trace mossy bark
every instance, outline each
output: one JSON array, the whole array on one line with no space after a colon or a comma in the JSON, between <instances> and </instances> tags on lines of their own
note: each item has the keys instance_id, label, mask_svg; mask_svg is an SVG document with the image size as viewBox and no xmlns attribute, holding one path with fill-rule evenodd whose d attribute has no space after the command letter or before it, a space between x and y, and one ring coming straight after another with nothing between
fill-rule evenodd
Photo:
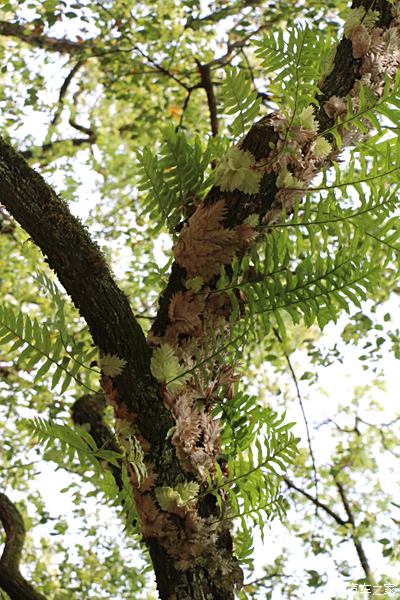
<instances>
[{"instance_id":1,"label":"mossy bark","mask_svg":"<svg viewBox=\"0 0 400 600\"><path fill-rule=\"evenodd\" d=\"M0 138L0 201L31 237L40 249L89 327L94 343L105 353L115 354L126 359L127 363L122 374L114 380L118 405L127 409L135 418L139 431L151 446L145 459L154 464L159 486L173 486L188 479L187 474L182 470L167 434L174 424L171 415L164 405L160 393L160 387L150 372L150 351L142 331L134 317L127 298L118 287L100 249L91 239L87 231L80 221L72 216L66 204L26 162L13 148ZM193 599L228 600L234 596L233 590L227 590L220 580L200 560L190 569L183 571L176 569L173 560L155 538L146 540L153 562L160 598L164 600L175 598L179 600ZM230 537L222 536L220 547L225 556L232 553ZM184 523L176 519L178 526L184 528Z\"/></svg>"}]
</instances>

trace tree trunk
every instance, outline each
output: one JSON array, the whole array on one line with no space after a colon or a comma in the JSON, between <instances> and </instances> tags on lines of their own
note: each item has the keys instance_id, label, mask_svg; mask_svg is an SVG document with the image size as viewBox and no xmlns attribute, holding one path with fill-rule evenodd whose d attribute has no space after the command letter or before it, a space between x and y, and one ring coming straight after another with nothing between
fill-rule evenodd
<instances>
[{"instance_id":1,"label":"tree trunk","mask_svg":"<svg viewBox=\"0 0 400 600\"><path fill-rule=\"evenodd\" d=\"M170 414L163 404L159 385L150 372L150 351L140 327L134 318L127 299L115 282L100 250L77 219L72 216L66 205L34 170L7 144L0 137L0 201L28 233L39 247L88 325L94 341L103 354L113 354L126 359L127 363L122 374L114 379L105 377L103 383L115 411L116 419L129 419L136 434L144 442L146 462L155 466L158 486L174 486L178 483L193 479L179 464L168 434L174 423ZM177 555L171 559L166 548L165 534L161 542L150 535L145 537L153 562L160 599L208 598L217 600L233 598L233 589L241 571L232 555L232 546L229 532L223 527L213 545L213 554L182 570L176 568ZM179 539L188 539L187 523L177 515L168 517L170 528ZM226 564L231 563L232 580L223 576L217 562L216 551ZM206 497L200 504L203 518L215 513L215 505ZM136 489L134 493L137 504L143 498L154 504L154 499ZM207 525L202 519L203 535L207 539ZM216 532L210 532L210 539Z\"/></svg>"}]
</instances>

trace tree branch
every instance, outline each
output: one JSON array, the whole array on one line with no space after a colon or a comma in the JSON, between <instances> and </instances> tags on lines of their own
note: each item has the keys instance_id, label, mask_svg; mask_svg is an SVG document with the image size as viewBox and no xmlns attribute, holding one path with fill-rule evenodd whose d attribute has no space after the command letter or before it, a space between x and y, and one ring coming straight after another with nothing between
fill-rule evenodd
<instances>
[{"instance_id":1,"label":"tree branch","mask_svg":"<svg viewBox=\"0 0 400 600\"><path fill-rule=\"evenodd\" d=\"M224 66L230 63L234 57L236 55L240 53L249 41L251 39L264 29L271 26L271 23L265 24L265 23L259 27L242 38L233 42L228 41L227 45L227 49L226 53L218 58L212 60L205 65L205 66L210 68Z\"/></svg>"},{"instance_id":2,"label":"tree branch","mask_svg":"<svg viewBox=\"0 0 400 600\"><path fill-rule=\"evenodd\" d=\"M349 521L344 520L327 505L301 488L295 485L287 476L283 476L283 479L288 487L296 491L305 497L313 503L316 507L321 509L329 515L337 524L341 526L345 526Z\"/></svg>"},{"instance_id":3,"label":"tree branch","mask_svg":"<svg viewBox=\"0 0 400 600\"><path fill-rule=\"evenodd\" d=\"M25 539L25 529L22 517L19 511L4 493L0 493L0 520L6 533L6 540L3 553L0 559L0 587L10 596L11 600L46 600L44 596L35 590L31 584L22 576L19 570L19 564L21 559L21 555Z\"/></svg>"},{"instance_id":4,"label":"tree branch","mask_svg":"<svg viewBox=\"0 0 400 600\"><path fill-rule=\"evenodd\" d=\"M43 145L20 151L19 154L27 160L37 157L40 158L41 154L51 153L52 150L56 150L64 144L71 144L73 147L78 148L87 144L90 145L95 142L95 137L91 137L62 139L44 143Z\"/></svg>"},{"instance_id":5,"label":"tree branch","mask_svg":"<svg viewBox=\"0 0 400 600\"><path fill-rule=\"evenodd\" d=\"M210 73L210 66L201 64L196 58L196 63L198 67L201 78L201 84L205 91L207 96L207 100L209 109L211 128L212 134L215 138L218 132L218 122L217 105Z\"/></svg>"},{"instance_id":6,"label":"tree branch","mask_svg":"<svg viewBox=\"0 0 400 600\"><path fill-rule=\"evenodd\" d=\"M333 471L332 473L333 477L346 513L348 517L348 521L352 527L350 534L354 545L362 568L365 574L365 576L369 584L374 585L376 581L370 566L362 544L356 532L356 525L352 509L343 486L339 479Z\"/></svg>"},{"instance_id":7,"label":"tree branch","mask_svg":"<svg viewBox=\"0 0 400 600\"><path fill-rule=\"evenodd\" d=\"M193 89L190 89L187 93L184 102L182 106L180 118L179 122L176 128L177 131L182 128L185 112L189 104L189 103Z\"/></svg>"},{"instance_id":8,"label":"tree branch","mask_svg":"<svg viewBox=\"0 0 400 600\"><path fill-rule=\"evenodd\" d=\"M276 185L277 173L269 172L263 175L258 193L251 195L245 194L237 190L230 192L221 192L219 187L212 188L204 201L204 206L209 206L219 200L223 199L226 207L226 214L223 225L227 229L240 224L251 214L258 214L262 220L273 205L278 189ZM335 123L334 118L329 117L323 107L324 103L333 96L343 97L349 94L356 82L361 79L360 67L361 63L353 57L351 41L345 38L338 45L332 69L328 77L320 84L321 94L319 98L319 108L316 112L316 118L321 134ZM243 140L240 145L241 149L249 151L257 160L266 160L278 140L278 135L270 122L270 116L265 116L253 125ZM159 309L152 330L155 335L161 337L164 333L169 322L168 308L173 295L179 291L185 291L184 281L186 274L184 269L174 261L172 266L171 273L168 283L160 300ZM379 26L387 26L392 18L390 4L384 0L376 0L374 8L380 11ZM223 61L228 55L207 63L210 67ZM368 10L370 4L367 0L357 1L357 5L366 5ZM290 207L286 207L286 213L290 214ZM282 207L278 206L277 210L281 213Z\"/></svg>"},{"instance_id":9,"label":"tree branch","mask_svg":"<svg viewBox=\"0 0 400 600\"><path fill-rule=\"evenodd\" d=\"M113 450L115 453L120 451L115 441L113 433L104 421L104 411L106 407L106 399L104 394L88 394L81 397L73 403L71 411L72 420L74 424L80 426L84 425L89 426L89 432L95 441L98 449ZM123 486L121 471L122 465L118 467L114 464L108 463L109 468L113 475L119 489L122 490ZM103 460L99 458L99 463Z\"/></svg>"},{"instance_id":10,"label":"tree branch","mask_svg":"<svg viewBox=\"0 0 400 600\"><path fill-rule=\"evenodd\" d=\"M126 296L118 287L99 248L91 239L87 231L76 218L72 216L67 206L45 182L39 174L29 167L25 160L0 138L0 201L38 245L82 316L86 320L94 342L103 354L111 354L126 359L126 364L122 374L112 380L106 377L103 381L115 410L116 418L123 419L129 418L146 445L145 460L154 466L158 486L174 486L191 478L179 463L169 434L174 424L171 414L164 405L159 385L150 372L150 351L140 327L134 318ZM194 600L202 600L207 593L214 600L233 600L233 592L227 591L210 561L205 565L197 563L185 570L177 568L175 559L166 550L158 538L149 535L146 539L154 567L161 600L169 600L178 589ZM236 582L241 572L232 555L232 543L228 530L223 525L219 533L213 532L219 553L234 565ZM202 517L215 516L216 504L206 494L200 502L199 511ZM177 538L187 535L185 521L177 518L174 531ZM145 499L156 504L148 494ZM234 582L229 583L233 591ZM136 491L136 499L141 495Z\"/></svg>"},{"instance_id":11,"label":"tree branch","mask_svg":"<svg viewBox=\"0 0 400 600\"><path fill-rule=\"evenodd\" d=\"M126 359L127 363L121 375L108 383L111 388L110 396L120 420L127 413L151 447L145 457L156 467L157 485L171 486L190 479L178 462L170 433L175 422L170 412L164 406L159 384L152 377L150 369L150 350L144 338L143 333L133 316L127 299L117 286L101 253L79 221L73 218L65 205L37 174L7 144L0 140L0 200L39 246L87 323L95 343L103 353L109 353ZM154 533L146 540L150 550L162 599L171 599L178 589L181 598L224 600L233 600L234 587L240 580L232 553L232 546L229 530L212 531L213 548L217 549L221 564L229 564L229 586L224 588L227 576L221 577L222 570L215 576L216 564L205 563L202 556L193 560L193 566L184 571L176 568L172 547L167 552ZM263 175L258 194L248 195L237 190L223 193L219 187L213 187L203 205L195 210L204 210L222 199L227 209L223 229L237 227L249 214L256 213L262 217L270 210L276 198L276 172L268 172ZM324 101L334 95L344 95L351 91L356 81L360 79L360 62L353 59L351 43L346 38L339 46L331 75L322 86L321 107L317 116L321 131L334 124L334 120L328 118L322 107ZM257 160L266 159L271 151L272 143L277 143L278 135L267 116L255 124L241 144L241 148L250 151ZM184 285L187 271L175 261L167 288L161 300L160 309L151 334L162 338L170 321L170 300L178 290L187 291ZM212 414L204 409L201 422L210 425L207 434L218 438L218 428ZM199 506L199 516L203 518L215 513L215 498ZM390 5L382 0L375 2L382 10L379 26L390 21ZM210 461L214 460L218 450L217 444L210 443ZM206 282L210 289L217 284L215 278ZM187 92L188 86L170 74ZM186 535L181 521L177 533ZM192 299L191 293L186 293L186 297ZM204 339L208 332L203 328Z\"/></svg>"},{"instance_id":12,"label":"tree branch","mask_svg":"<svg viewBox=\"0 0 400 600\"><path fill-rule=\"evenodd\" d=\"M0 138L0 198L5 207L31 236L47 258L49 265L57 274L62 284L87 322L96 345L105 353L115 354L128 360L128 365L118 380L120 387L120 401L138 414L143 426L143 435L157 445L158 432L154 431L154 419L169 421L167 412L158 398L158 387L151 375L149 366L150 352L141 329L133 315L127 299L117 286L99 248L91 239L86 230L76 218L72 216L66 205L45 182L13 149ZM147 418L152 419L145 426Z\"/></svg>"},{"instance_id":13,"label":"tree branch","mask_svg":"<svg viewBox=\"0 0 400 600\"><path fill-rule=\"evenodd\" d=\"M66 38L55 38L42 33L40 29L36 28L28 29L27 25L22 25L18 23L10 23L6 21L0 21L0 35L17 38L22 41L34 47L40 48L65 54L80 54L87 46L92 44L94 40L90 40L83 43L73 41Z\"/></svg>"},{"instance_id":14,"label":"tree branch","mask_svg":"<svg viewBox=\"0 0 400 600\"><path fill-rule=\"evenodd\" d=\"M68 88L77 72L81 68L85 61L79 59L67 75L60 89L58 101L58 105L55 113L51 122L51 127L54 127L57 123L61 115L63 109L64 103L64 99L67 92Z\"/></svg>"},{"instance_id":15,"label":"tree branch","mask_svg":"<svg viewBox=\"0 0 400 600\"><path fill-rule=\"evenodd\" d=\"M187 22L184 27L187 28L198 29L199 27L198 23L203 23L209 21L213 23L216 23L223 19L227 17L232 13L233 7L226 6L224 8L217 10L202 17L194 17L190 16L187 18Z\"/></svg>"},{"instance_id":16,"label":"tree branch","mask_svg":"<svg viewBox=\"0 0 400 600\"><path fill-rule=\"evenodd\" d=\"M134 45L134 49L137 50L146 61L154 66L157 71L169 77L188 92L195 88L188 85L184 82L178 78L170 71L155 61L145 53L138 47Z\"/></svg>"}]
</instances>

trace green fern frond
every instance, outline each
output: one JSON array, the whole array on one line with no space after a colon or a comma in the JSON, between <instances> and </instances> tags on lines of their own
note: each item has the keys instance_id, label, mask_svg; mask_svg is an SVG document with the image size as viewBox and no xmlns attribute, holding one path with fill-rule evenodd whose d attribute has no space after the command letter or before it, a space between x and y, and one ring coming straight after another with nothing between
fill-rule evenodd
<instances>
[{"instance_id":1,"label":"green fern frond","mask_svg":"<svg viewBox=\"0 0 400 600\"><path fill-rule=\"evenodd\" d=\"M335 139L336 144L341 148L342 142L342 133L352 128L357 129L361 134L369 133L370 129L375 129L378 133L380 138L385 133L390 123L396 128L398 124L398 111L400 107L400 73L397 73L394 81L391 82L387 77L384 87L382 95L376 97L367 86L360 83L360 88L358 98L358 102L355 109L349 99L347 107L347 113L333 125L321 132L325 136L330 133ZM379 119L384 116L385 120ZM374 140L376 144L376 136Z\"/></svg>"},{"instance_id":2,"label":"green fern frond","mask_svg":"<svg viewBox=\"0 0 400 600\"><path fill-rule=\"evenodd\" d=\"M93 352L88 356L81 353L78 357L70 352L67 353L61 335L56 335L44 324L40 324L36 318L31 318L21 312L17 313L14 308L3 304L0 308L0 344L9 345L7 352L11 354L19 350L18 361L26 371L37 368L34 381L36 382L46 377L51 369L53 371L50 386L52 390L62 381L60 393L64 393L68 388L72 380L79 385L90 391L94 391L80 380L77 372L82 368L86 368L83 362L89 363Z\"/></svg>"},{"instance_id":3,"label":"green fern frond","mask_svg":"<svg viewBox=\"0 0 400 600\"><path fill-rule=\"evenodd\" d=\"M294 423L285 423L285 414L280 416L269 408L258 406L255 398L250 398L238 392L229 402L217 408L224 425L221 443L222 454L227 464L227 469L230 475L228 481L218 468L215 480L211 482L208 492L216 493L222 487L228 496L232 510L229 514L229 518L242 518L244 525L248 517L257 525L260 521L262 531L267 519L284 511L284 504L279 493L280 477L294 461L298 451L297 446L299 440L290 431Z\"/></svg>"},{"instance_id":4,"label":"green fern frond","mask_svg":"<svg viewBox=\"0 0 400 600\"><path fill-rule=\"evenodd\" d=\"M124 457L123 453L98 448L91 434L83 429L75 430L64 424L38 417L24 420L25 427L44 445L46 459L55 461L63 469L67 460L70 464L76 459L81 467L87 465L85 469L85 478L94 486L96 490L100 490L111 505L118 507L122 506L122 511L128 528L132 525L137 517L132 494L131 485L126 466L123 462ZM122 490L117 484L111 470L102 467L103 461L121 468L121 474ZM87 466L92 471L88 475ZM128 461L132 461L132 455ZM142 469L140 463L138 468ZM93 491L88 493L93 495Z\"/></svg>"},{"instance_id":5,"label":"green fern frond","mask_svg":"<svg viewBox=\"0 0 400 600\"><path fill-rule=\"evenodd\" d=\"M96 443L87 431L83 435L64 424L57 423L52 420L46 420L37 416L36 418L25 420L25 424L28 430L38 438L45 448L50 447L56 443L59 444L62 454L67 455L69 460L73 461L76 456L80 462L88 463L97 468L97 463L95 455L97 448Z\"/></svg>"},{"instance_id":6,"label":"green fern frond","mask_svg":"<svg viewBox=\"0 0 400 600\"><path fill-rule=\"evenodd\" d=\"M252 90L252 86L251 82L246 76L244 70L233 67L226 68L226 75L222 89L222 98L224 105L224 113L228 115L236 115L233 121L230 125L230 130L235 137L240 137L245 133L249 125L253 123L259 114L261 100L258 96L256 91Z\"/></svg>"},{"instance_id":7,"label":"green fern frond","mask_svg":"<svg viewBox=\"0 0 400 600\"><path fill-rule=\"evenodd\" d=\"M327 68L331 49L330 36L306 25L298 25L291 30L288 35L282 31L275 32L271 30L265 34L261 41L254 41L257 48L256 54L261 60L262 64L269 79L268 91L273 101L284 108L290 118L311 104L319 92L317 83Z\"/></svg>"},{"instance_id":8,"label":"green fern frond","mask_svg":"<svg viewBox=\"0 0 400 600\"><path fill-rule=\"evenodd\" d=\"M137 154L140 167L140 176L139 189L148 193L145 199L145 211L157 225L157 231L166 225L171 233L175 233L175 228L181 219L183 208L196 197L202 197L212 184L215 178L213 173L207 169L213 160L224 153L226 144L222 144L220 140L211 139L204 145L197 136L189 142L184 133L169 127L164 130L162 142L158 153L153 153L147 148Z\"/></svg>"}]
</instances>

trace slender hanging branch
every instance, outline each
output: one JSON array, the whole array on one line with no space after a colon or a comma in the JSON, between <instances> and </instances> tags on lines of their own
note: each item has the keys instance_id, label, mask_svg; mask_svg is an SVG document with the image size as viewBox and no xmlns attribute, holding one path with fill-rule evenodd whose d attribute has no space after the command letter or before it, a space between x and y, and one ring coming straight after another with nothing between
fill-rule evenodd
<instances>
[{"instance_id":1,"label":"slender hanging branch","mask_svg":"<svg viewBox=\"0 0 400 600\"><path fill-rule=\"evenodd\" d=\"M348 522L352 528L350 533L354 545L362 568L365 574L367 581L373 586L376 582L376 581L368 560L364 549L359 537L357 534L357 528L352 509L343 485L340 481L336 473L332 469L332 475L339 493L343 506L348 517Z\"/></svg>"},{"instance_id":2,"label":"slender hanging branch","mask_svg":"<svg viewBox=\"0 0 400 600\"><path fill-rule=\"evenodd\" d=\"M51 121L50 128L55 126L58 122L62 112L64 104L64 99L68 89L72 81L76 74L83 65L85 61L83 60L78 60L73 67L69 72L66 77L60 89L59 94L57 108L53 117Z\"/></svg>"},{"instance_id":3,"label":"slender hanging branch","mask_svg":"<svg viewBox=\"0 0 400 600\"><path fill-rule=\"evenodd\" d=\"M326 512L337 524L341 526L345 526L348 522L330 508L329 506L318 499L292 482L287 476L283 476L283 479L288 487L294 490L304 496L314 504L316 508L319 508Z\"/></svg>"},{"instance_id":4,"label":"slender hanging branch","mask_svg":"<svg viewBox=\"0 0 400 600\"><path fill-rule=\"evenodd\" d=\"M274 334L277 339L280 343L294 383L297 397L300 407L302 413L303 419L305 425L308 445L312 464L314 481L315 495L316 500L318 501L318 481L316 465L312 444L309 426L297 378L295 371L291 362L290 357L283 347L283 342L279 333L275 328L273 328ZM316 502L316 513L318 510L318 505Z\"/></svg>"}]
</instances>

